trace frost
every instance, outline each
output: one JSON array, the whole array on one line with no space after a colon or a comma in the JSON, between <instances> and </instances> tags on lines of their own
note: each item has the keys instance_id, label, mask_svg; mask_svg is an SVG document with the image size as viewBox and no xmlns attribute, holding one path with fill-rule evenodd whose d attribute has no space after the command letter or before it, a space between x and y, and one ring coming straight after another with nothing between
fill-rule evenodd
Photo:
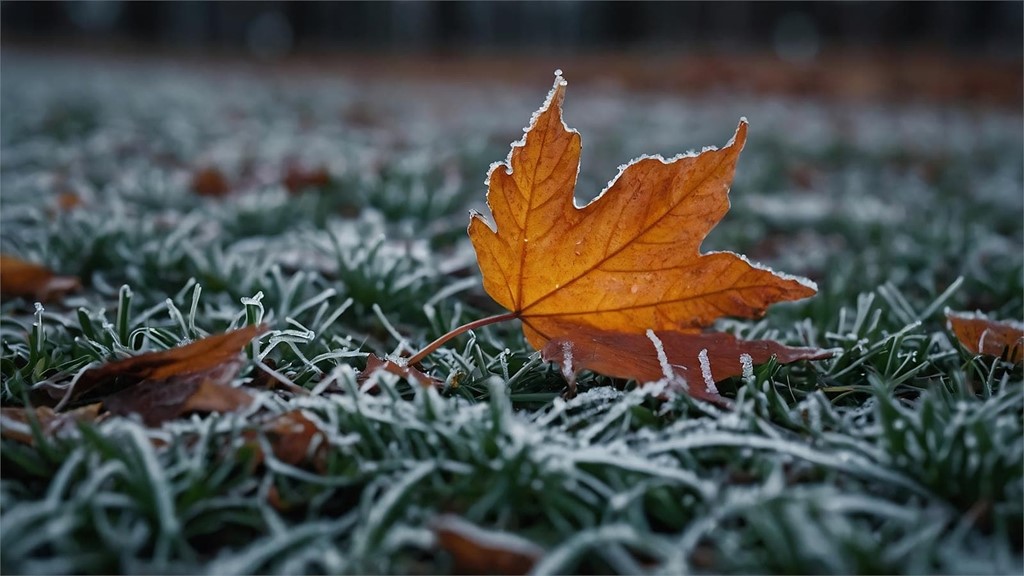
<instances>
[{"instance_id":1,"label":"frost","mask_svg":"<svg viewBox=\"0 0 1024 576\"><path fill-rule=\"evenodd\" d=\"M770 267L750 261L745 255L740 254L730 251L713 251L705 254L707 256L715 254L728 254L737 257L753 268L765 271L785 280L793 281L815 291L819 290L816 283L807 278L775 271Z\"/></svg>"},{"instance_id":2,"label":"frost","mask_svg":"<svg viewBox=\"0 0 1024 576\"><path fill-rule=\"evenodd\" d=\"M663 374L665 380L670 381L674 379L675 375L666 353L662 342L652 329L647 329L646 334L652 343L656 351L657 355Z\"/></svg>"},{"instance_id":3,"label":"frost","mask_svg":"<svg viewBox=\"0 0 1024 576\"><path fill-rule=\"evenodd\" d=\"M612 387L605 386L592 388L578 395L564 404L570 407L576 407L591 404L609 402L618 400L623 396L622 392Z\"/></svg>"},{"instance_id":4,"label":"frost","mask_svg":"<svg viewBox=\"0 0 1024 576\"><path fill-rule=\"evenodd\" d=\"M561 349L563 357L561 364L561 371L564 378L571 383L575 378L575 373L573 365L573 356L572 343L569 341L565 341L561 343Z\"/></svg>"},{"instance_id":5,"label":"frost","mask_svg":"<svg viewBox=\"0 0 1024 576\"><path fill-rule=\"evenodd\" d=\"M710 363L708 356L708 351L706 348L701 350L698 356L698 359L700 363L701 371L706 387L706 391L711 394L719 394L713 378Z\"/></svg>"},{"instance_id":6,"label":"frost","mask_svg":"<svg viewBox=\"0 0 1024 576\"><path fill-rule=\"evenodd\" d=\"M742 368L742 378L748 381L753 380L754 376L753 371L753 366L752 357L746 353L742 353L740 356L740 360Z\"/></svg>"}]
</instances>

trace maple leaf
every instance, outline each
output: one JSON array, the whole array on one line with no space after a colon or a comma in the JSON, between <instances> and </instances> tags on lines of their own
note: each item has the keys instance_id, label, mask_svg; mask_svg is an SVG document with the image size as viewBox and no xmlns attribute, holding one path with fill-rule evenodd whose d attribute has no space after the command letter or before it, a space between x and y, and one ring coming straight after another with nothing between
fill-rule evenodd
<instances>
[{"instance_id":1,"label":"maple leaf","mask_svg":"<svg viewBox=\"0 0 1024 576\"><path fill-rule=\"evenodd\" d=\"M564 332L574 334L574 339L559 337L551 340L540 350L544 361L559 363L571 389L577 374L584 369L610 376L648 382L664 379L670 382L681 380L687 383L687 392L692 396L715 402L721 402L715 382L737 375L752 371L753 365L763 363L773 357L780 363L829 358L833 353L815 348L791 347L769 340L742 341L727 333L690 333L648 330L643 334L637 334L589 329L583 330L565 327Z\"/></svg>"},{"instance_id":2,"label":"maple leaf","mask_svg":"<svg viewBox=\"0 0 1024 576\"><path fill-rule=\"evenodd\" d=\"M971 353L1001 357L1010 362L1019 364L1024 362L1024 324L1013 321L1000 322L987 318L984 314L976 313L957 312L947 309L945 313L949 327L963 346Z\"/></svg>"},{"instance_id":3,"label":"maple leaf","mask_svg":"<svg viewBox=\"0 0 1024 576\"><path fill-rule=\"evenodd\" d=\"M589 358L589 364L577 360L566 373L572 389L575 366L586 365L603 373L642 380L664 373L659 357L666 356L665 364L682 368L699 363L700 349L707 357L737 356L728 366L721 360L708 369L714 380L741 373L740 353L763 360L765 349L783 361L827 355L819 350L791 349L780 344L744 343L703 337L699 332L722 316L760 317L771 303L810 297L817 289L809 280L776 273L732 252L700 253L701 242L729 209L728 191L747 132L747 121L741 120L734 137L725 147L671 158L642 157L626 165L599 196L583 207L576 206L573 195L580 162L581 135L565 126L561 115L566 83L557 72L555 85L520 141L514 144L506 162L493 165L489 174L487 200L496 228L475 212L468 227L488 295L522 321L525 337L535 349L544 350L552 341L558 343L565 369L566 352L576 351L576 358ZM661 335L664 350L657 353L652 341L647 354L634 353L649 329ZM599 356L626 342L630 354L620 354L613 370Z\"/></svg>"}]
</instances>

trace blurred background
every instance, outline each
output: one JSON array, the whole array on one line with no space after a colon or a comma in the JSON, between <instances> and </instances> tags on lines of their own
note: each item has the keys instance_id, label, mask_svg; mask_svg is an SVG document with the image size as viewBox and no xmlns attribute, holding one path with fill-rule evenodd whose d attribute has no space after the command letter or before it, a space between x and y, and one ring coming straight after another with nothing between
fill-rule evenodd
<instances>
[{"instance_id":1,"label":"blurred background","mask_svg":"<svg viewBox=\"0 0 1024 576\"><path fill-rule=\"evenodd\" d=\"M8 50L96 52L126 56L164 55L182 58L251 60L264 65L302 66L306 64L364 74L413 76L496 75L510 81L535 76L536 68L571 67L576 80L600 79L636 88L695 91L719 87L848 98L899 99L916 96L928 99L987 102L1016 107L1021 105L1021 67L1024 2L995 2L559 2L451 2L429 1L361 2L2 2L2 45Z\"/></svg>"}]
</instances>

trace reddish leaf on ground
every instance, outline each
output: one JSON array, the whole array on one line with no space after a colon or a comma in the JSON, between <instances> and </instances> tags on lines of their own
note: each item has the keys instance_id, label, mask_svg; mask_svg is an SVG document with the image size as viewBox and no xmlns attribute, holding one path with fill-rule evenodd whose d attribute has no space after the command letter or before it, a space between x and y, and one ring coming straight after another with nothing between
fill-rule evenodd
<instances>
[{"instance_id":1,"label":"reddish leaf on ground","mask_svg":"<svg viewBox=\"0 0 1024 576\"><path fill-rule=\"evenodd\" d=\"M323 459L326 454L327 441L323 433L312 420L300 410L293 410L278 416L261 427L269 441L274 455L278 460L294 466L311 460L317 468L322 468L325 463Z\"/></svg>"},{"instance_id":2,"label":"reddish leaf on ground","mask_svg":"<svg viewBox=\"0 0 1024 576\"><path fill-rule=\"evenodd\" d=\"M0 409L0 437L14 440L26 444L33 445L35 441L31 427L29 411L34 412L35 420L39 423L41 433L47 437L61 436L74 429L76 422L96 422L101 404L95 403L72 411L61 413L54 412L50 407L22 408L9 407Z\"/></svg>"},{"instance_id":3,"label":"reddish leaf on ground","mask_svg":"<svg viewBox=\"0 0 1024 576\"><path fill-rule=\"evenodd\" d=\"M228 333L211 336L174 349L147 353L108 363L86 371L80 376L63 404L79 404L102 400L108 409L118 413L139 412L147 422L159 422L191 410L198 411L219 411L236 409L248 403L249 395L228 385L241 367L240 350L254 338L267 330L265 325L245 327Z\"/></svg>"},{"instance_id":4,"label":"reddish leaf on ground","mask_svg":"<svg viewBox=\"0 0 1024 576\"><path fill-rule=\"evenodd\" d=\"M81 197L74 192L68 191L67 192L63 192L58 195L56 201L57 207L62 211L67 212L79 207L84 203Z\"/></svg>"},{"instance_id":5,"label":"reddish leaf on ground","mask_svg":"<svg viewBox=\"0 0 1024 576\"><path fill-rule=\"evenodd\" d=\"M227 195L231 189L229 182L223 173L216 168L210 167L204 167L195 171L192 176L191 187L193 192L201 196L214 197L221 197Z\"/></svg>"},{"instance_id":6,"label":"reddish leaf on ground","mask_svg":"<svg viewBox=\"0 0 1024 576\"><path fill-rule=\"evenodd\" d=\"M326 186L330 181L330 175L325 167L320 166L314 169L308 168L299 164L292 163L287 166L283 179L283 183L287 189L291 194L296 194L307 188Z\"/></svg>"},{"instance_id":7,"label":"reddish leaf on ground","mask_svg":"<svg viewBox=\"0 0 1024 576\"><path fill-rule=\"evenodd\" d=\"M4 299L20 297L41 302L46 302L58 299L67 293L81 288L80 282L77 277L69 276L59 276L52 271L42 266L21 260L12 256L0 254L0 296Z\"/></svg>"},{"instance_id":8,"label":"reddish leaf on ground","mask_svg":"<svg viewBox=\"0 0 1024 576\"><path fill-rule=\"evenodd\" d=\"M484 529L456 515L446 514L436 518L431 524L438 546L452 556L454 571L459 574L526 574L544 554L544 550L535 543L514 534Z\"/></svg>"},{"instance_id":9,"label":"reddish leaf on ground","mask_svg":"<svg viewBox=\"0 0 1024 576\"><path fill-rule=\"evenodd\" d=\"M494 226L475 213L468 228L488 294L522 321L526 339L536 349L543 350L552 342L572 342L583 337L579 350L594 352L591 335L601 333L605 348L614 348L612 340L621 339L621 346L640 353L648 329L676 343L678 334L696 334L723 316L759 318L770 304L812 296L817 288L808 280L776 273L732 252L700 253L700 244L729 208L728 191L747 132L747 122L742 119L734 137L725 147L671 158L643 157L623 167L604 192L584 207L575 206L574 191L580 160L580 135L564 125L561 113L566 84L560 75L546 101L534 117L523 141L515 143L506 162L491 168L487 198ZM721 338L707 343L715 378L739 374L738 347ZM606 362L595 357L589 361L596 371L614 368L617 375L641 380L662 374L658 364Z\"/></svg>"},{"instance_id":10,"label":"reddish leaf on ground","mask_svg":"<svg viewBox=\"0 0 1024 576\"><path fill-rule=\"evenodd\" d=\"M972 353L1001 357L1011 362L1021 364L1024 360L1024 323L1013 321L994 321L979 313L957 312L947 309L945 313L949 327L963 346Z\"/></svg>"},{"instance_id":11,"label":"reddish leaf on ground","mask_svg":"<svg viewBox=\"0 0 1024 576\"><path fill-rule=\"evenodd\" d=\"M597 330L587 327L567 327L561 331L572 335L550 340L541 351L543 360L559 364L572 389L577 372L588 370L609 376L649 382L665 379L672 387L685 382L691 396L721 403L715 382L752 370L753 365L765 362L774 356L779 363L829 358L830 352L812 348L790 347L771 340L742 341L727 333L686 333L675 331L648 331L644 335Z\"/></svg>"},{"instance_id":12,"label":"reddish leaf on ground","mask_svg":"<svg viewBox=\"0 0 1024 576\"><path fill-rule=\"evenodd\" d=\"M401 365L390 359L383 359L371 353L367 358L367 365L359 377L360 382L364 381L373 373L382 370L399 376L409 381L417 383L425 387L431 386L438 387L443 386L443 382L426 374L412 366L405 365Z\"/></svg>"},{"instance_id":13,"label":"reddish leaf on ground","mask_svg":"<svg viewBox=\"0 0 1024 576\"><path fill-rule=\"evenodd\" d=\"M325 433L301 410L291 410L275 417L264 423L256 430L249 430L244 434L245 442L242 449L253 452L256 456L251 462L255 467L264 464L266 456L259 435L264 435L270 446L271 452L276 459L291 466L311 466L317 473L324 474L327 469L328 442ZM293 505L283 498L276 485L271 485L267 493L267 500L277 511L289 511Z\"/></svg>"}]
</instances>

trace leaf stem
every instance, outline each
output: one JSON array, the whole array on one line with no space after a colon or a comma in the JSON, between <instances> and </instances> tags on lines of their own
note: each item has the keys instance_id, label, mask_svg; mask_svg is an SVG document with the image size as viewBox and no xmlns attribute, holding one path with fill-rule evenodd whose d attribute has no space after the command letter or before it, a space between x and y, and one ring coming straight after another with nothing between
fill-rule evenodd
<instances>
[{"instance_id":1,"label":"leaf stem","mask_svg":"<svg viewBox=\"0 0 1024 576\"><path fill-rule=\"evenodd\" d=\"M514 312L510 312L480 319L460 326L444 334L432 342L413 356L407 360L407 365L413 365L421 361L427 356L436 350L442 345L449 340L468 331L484 326L514 319L518 317L518 313Z\"/></svg>"}]
</instances>

